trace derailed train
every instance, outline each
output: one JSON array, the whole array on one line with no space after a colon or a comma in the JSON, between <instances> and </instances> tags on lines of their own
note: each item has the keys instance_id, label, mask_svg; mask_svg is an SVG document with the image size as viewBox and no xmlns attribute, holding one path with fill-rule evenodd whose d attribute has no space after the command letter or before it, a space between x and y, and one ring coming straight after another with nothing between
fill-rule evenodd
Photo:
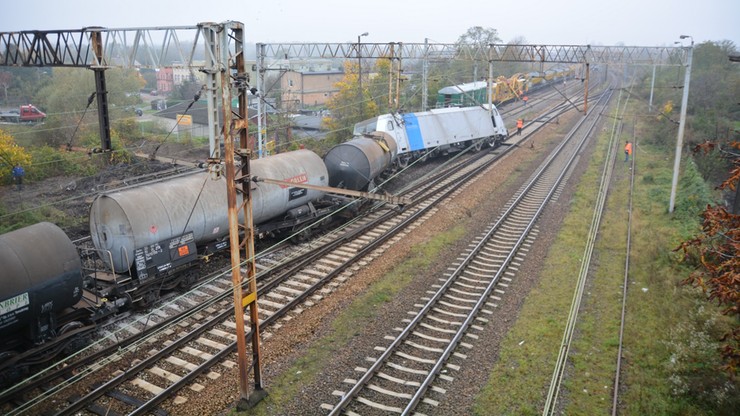
<instances>
[{"instance_id":1,"label":"derailed train","mask_svg":"<svg viewBox=\"0 0 740 416\"><path fill-rule=\"evenodd\" d=\"M382 172L405 167L413 160L426 157L433 157L462 151L472 145L477 151L485 146L494 147L508 139L508 131L497 108L486 104L472 107L454 107L435 109L424 112L397 114L385 114L356 124L353 133L353 139L338 145L329 150L324 158L329 172L330 186L342 187L358 190L373 186L373 182Z\"/></svg>"},{"instance_id":2,"label":"derailed train","mask_svg":"<svg viewBox=\"0 0 740 416\"><path fill-rule=\"evenodd\" d=\"M228 246L228 212L225 180L213 180L207 171L179 175L165 181L137 186L99 195L91 205L89 219L93 249L78 248L59 227L50 223L39 223L0 236L0 329L3 335L0 345L0 387L11 383L30 370L30 365L39 364L57 354L78 350L96 325L112 315L137 305L144 306L159 298L161 292L179 287L186 288L196 281L202 264L212 254ZM252 210L257 232L267 234L283 230L291 231L308 222L318 221L348 202L350 199L308 189L250 182L253 201ZM322 158L310 150L300 150L251 161L251 171L256 176L315 186L328 186L328 173Z\"/></svg>"},{"instance_id":3,"label":"derailed train","mask_svg":"<svg viewBox=\"0 0 740 416\"><path fill-rule=\"evenodd\" d=\"M212 180L208 171L181 175L161 182L133 187L99 195L92 203L89 218L91 236L98 260L107 266L107 271L94 273L83 264L79 250L58 226L50 223L42 223L0 235L0 330L5 335L0 343L0 385L7 384L29 369L23 361L41 350L47 356L49 351L75 350L82 341L78 335L86 334L105 318L135 304L145 305L158 298L161 290L190 286L196 279L203 259L228 246L228 224L225 180ZM418 113L382 115L356 125L354 138L331 149L323 159L310 150L300 150L251 161L253 176L277 179L298 184L342 187L355 190L365 189L384 171L405 165L415 158L459 151L469 146L494 146L507 138L506 128L496 108L471 107L442 109ZM254 222L257 233L269 234L283 230L295 231L306 223L320 220L348 203L349 199L320 191L250 181Z\"/></svg>"}]
</instances>

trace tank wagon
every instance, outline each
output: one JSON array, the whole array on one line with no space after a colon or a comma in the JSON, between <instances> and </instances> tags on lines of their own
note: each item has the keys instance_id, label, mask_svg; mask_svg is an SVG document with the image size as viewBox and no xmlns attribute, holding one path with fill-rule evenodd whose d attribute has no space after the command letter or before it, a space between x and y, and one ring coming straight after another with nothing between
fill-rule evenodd
<instances>
[{"instance_id":1,"label":"tank wagon","mask_svg":"<svg viewBox=\"0 0 740 416\"><path fill-rule=\"evenodd\" d=\"M145 303L156 298L160 287L168 289L177 285L188 286L197 277L198 269L194 267L203 255L207 255L228 246L228 217L226 180L213 180L209 172L198 172L166 181L100 195L92 202L89 218L91 237L102 261L114 272L132 276L138 295L134 301ZM292 228L333 210L341 201L336 198L322 200L326 193L320 191L251 182L253 221L259 233L270 233L286 227ZM321 157L308 150L292 151L249 162L253 175L318 186L328 186L329 176ZM150 281L157 284L147 289ZM240 222L244 217L240 211Z\"/></svg>"},{"instance_id":2,"label":"tank wagon","mask_svg":"<svg viewBox=\"0 0 740 416\"><path fill-rule=\"evenodd\" d=\"M375 131L357 136L353 139L333 147L323 158L328 171L330 180L330 186L356 190L360 190L374 187L370 185L376 177L383 173L392 163L396 159L398 151L396 141L388 133Z\"/></svg>"},{"instance_id":3,"label":"tank wagon","mask_svg":"<svg viewBox=\"0 0 740 416\"><path fill-rule=\"evenodd\" d=\"M506 140L508 134L502 118L495 106L482 105L473 107L455 107L435 109L424 112L397 114L385 114L356 124L353 132L354 138L331 149L323 159L329 172L342 172L351 179L344 182L344 186L351 189L360 190L381 173L389 169L407 166L410 161L421 157L443 155L460 151L473 144L478 151L485 145L494 147ZM392 154L394 146L387 146L389 142L394 142L396 154Z\"/></svg>"},{"instance_id":4,"label":"tank wagon","mask_svg":"<svg viewBox=\"0 0 740 416\"><path fill-rule=\"evenodd\" d=\"M76 248L72 242L60 228L52 223L42 222L31 226L0 235L0 295L0 331L5 335L18 335L23 339L35 344L42 343L55 337L59 328L56 318L61 311L74 305L81 299L83 279L81 262ZM8 337L3 336L3 344L7 341Z\"/></svg>"},{"instance_id":5,"label":"tank wagon","mask_svg":"<svg viewBox=\"0 0 740 416\"><path fill-rule=\"evenodd\" d=\"M89 220L94 250L79 250L60 228L50 223L41 223L0 235L0 328L4 336L0 344L0 387L13 382L33 366L47 361L66 349L74 350L102 320L129 307L146 305L158 298L162 290L188 286L195 281L204 258L229 245L226 181L213 179L207 171L184 175L161 182L146 184L100 195L92 203ZM349 199L303 188L250 181L255 232L263 236L302 228L309 222L313 224L348 203ZM278 179L297 184L329 186L329 174L321 157L308 150L299 150L249 162L253 176ZM90 262L90 252L99 259ZM103 268L93 271L92 263Z\"/></svg>"}]
</instances>

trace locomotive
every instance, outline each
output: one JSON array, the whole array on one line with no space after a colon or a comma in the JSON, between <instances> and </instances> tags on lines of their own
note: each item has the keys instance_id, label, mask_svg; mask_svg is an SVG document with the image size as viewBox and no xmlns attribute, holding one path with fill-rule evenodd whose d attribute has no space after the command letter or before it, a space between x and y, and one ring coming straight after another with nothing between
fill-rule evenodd
<instances>
[{"instance_id":1,"label":"locomotive","mask_svg":"<svg viewBox=\"0 0 740 416\"><path fill-rule=\"evenodd\" d=\"M189 286L197 279L203 259L229 246L225 180L213 179L208 171L182 174L162 182L138 185L98 195L91 205L89 217L91 239L94 247L82 254L59 227L50 223L41 223L0 235L0 328L6 336L0 343L0 386L16 380L29 369L23 360L32 356L53 357L49 352L74 351L103 319L132 306L144 306L159 298L160 291ZM367 189L378 176L418 158L458 152L472 145L477 149L498 144L507 139L507 131L497 108L482 107L448 108L405 114L384 114L356 125L352 139L334 147L322 158L310 150L298 150L251 161L251 172L256 177L272 178L297 184L340 187L355 190ZM315 223L348 204L352 200L321 191L250 181L255 234L261 236L300 229L307 223ZM105 265L105 270L89 270L90 251L96 259L93 263Z\"/></svg>"},{"instance_id":2,"label":"locomotive","mask_svg":"<svg viewBox=\"0 0 740 416\"><path fill-rule=\"evenodd\" d=\"M405 167L415 159L445 155L461 151L472 145L478 151L484 146L494 147L504 142L509 136L501 116L496 107L485 105L472 107L450 107L421 112L398 114L384 114L356 124L353 131L353 139L338 145L328 151L324 158L329 174L329 186L360 190L373 187L373 180L386 171Z\"/></svg>"}]
</instances>

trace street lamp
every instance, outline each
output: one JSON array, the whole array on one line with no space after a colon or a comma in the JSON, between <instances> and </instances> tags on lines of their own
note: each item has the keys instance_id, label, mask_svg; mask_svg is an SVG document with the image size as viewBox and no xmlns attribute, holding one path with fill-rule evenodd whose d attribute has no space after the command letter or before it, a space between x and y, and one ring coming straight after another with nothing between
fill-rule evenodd
<instances>
[{"instance_id":1,"label":"street lamp","mask_svg":"<svg viewBox=\"0 0 740 416\"><path fill-rule=\"evenodd\" d=\"M361 37L370 35L367 31L357 36L357 44L358 66L358 80L359 94L360 114L360 118L362 118L364 108L363 104L362 81L362 77L361 54Z\"/></svg>"},{"instance_id":2,"label":"street lamp","mask_svg":"<svg viewBox=\"0 0 740 416\"><path fill-rule=\"evenodd\" d=\"M687 64L684 83L681 109L679 126L676 147L671 193L669 207L669 213L674 212L676 194L682 147L688 98L690 77L692 62L694 40L692 36L688 35L680 35L680 39L691 38L691 44L688 49Z\"/></svg>"}]
</instances>

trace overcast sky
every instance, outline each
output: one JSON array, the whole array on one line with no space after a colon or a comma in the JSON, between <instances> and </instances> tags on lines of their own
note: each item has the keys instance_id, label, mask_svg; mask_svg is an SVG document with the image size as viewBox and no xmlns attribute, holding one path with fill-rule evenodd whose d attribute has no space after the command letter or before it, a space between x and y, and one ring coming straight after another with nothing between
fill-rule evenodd
<instances>
[{"instance_id":1,"label":"overcast sky","mask_svg":"<svg viewBox=\"0 0 740 416\"><path fill-rule=\"evenodd\" d=\"M10 0L4 2L0 16L0 32L28 30L79 29L88 26L101 26L111 28L188 26L203 22L241 21L245 24L246 41L252 43L307 42L355 42L359 33L370 32L363 42L376 43L399 42L411 43L424 42L425 37L434 43L452 43L470 27L478 26L496 29L504 42L523 37L529 44L663 46L670 46L683 34L692 36L695 42L730 40L737 45L740 40L740 0L549 0L502 1L498 0L271 0L253 1L219 0L107 0Z\"/></svg>"}]
</instances>

